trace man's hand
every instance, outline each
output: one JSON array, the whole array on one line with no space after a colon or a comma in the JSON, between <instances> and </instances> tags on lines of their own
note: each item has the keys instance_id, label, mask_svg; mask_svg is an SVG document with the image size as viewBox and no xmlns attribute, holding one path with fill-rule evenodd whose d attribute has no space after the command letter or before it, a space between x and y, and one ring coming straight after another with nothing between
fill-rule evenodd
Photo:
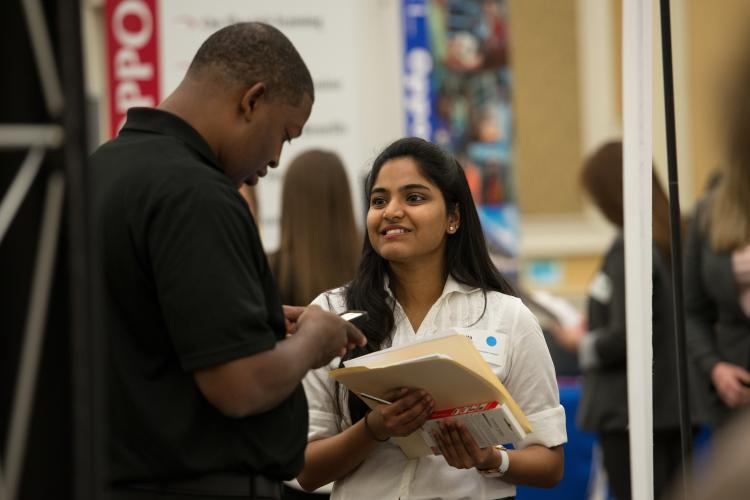
<instances>
[{"instance_id":1,"label":"man's hand","mask_svg":"<svg viewBox=\"0 0 750 500\"><path fill-rule=\"evenodd\" d=\"M286 334L291 335L295 333L297 328L297 322L299 318L305 311L307 307L300 306L296 306L284 305L283 308L285 320Z\"/></svg>"},{"instance_id":2,"label":"man's hand","mask_svg":"<svg viewBox=\"0 0 750 500\"><path fill-rule=\"evenodd\" d=\"M268 411L277 405L299 386L300 381L311 367L317 368L324 365L336 356L345 354L348 348L365 345L366 339L360 331L336 314L326 312L316 306L305 307L284 307L285 319L296 326L294 335L284 341L278 342L274 348L195 371L194 376L199 388L208 401L225 415L231 418L239 418Z\"/></svg>"},{"instance_id":3,"label":"man's hand","mask_svg":"<svg viewBox=\"0 0 750 500\"><path fill-rule=\"evenodd\" d=\"M336 357L345 355L347 351L366 344L366 338L359 329L336 314L322 310L317 306L309 306L298 318L296 322L296 335L309 336L315 340L311 344L315 347L310 353L313 358L313 368L324 366Z\"/></svg>"},{"instance_id":4,"label":"man's hand","mask_svg":"<svg viewBox=\"0 0 750 500\"><path fill-rule=\"evenodd\" d=\"M725 404L731 408L735 408L750 404L750 372L739 366L725 362L719 362L713 368L711 372L711 379L720 397Z\"/></svg>"}]
</instances>

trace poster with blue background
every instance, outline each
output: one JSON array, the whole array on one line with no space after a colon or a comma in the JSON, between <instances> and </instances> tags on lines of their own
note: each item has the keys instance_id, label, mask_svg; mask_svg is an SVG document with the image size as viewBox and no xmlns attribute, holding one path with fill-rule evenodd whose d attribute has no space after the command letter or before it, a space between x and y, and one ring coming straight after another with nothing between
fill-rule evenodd
<instances>
[{"instance_id":1,"label":"poster with blue background","mask_svg":"<svg viewBox=\"0 0 750 500\"><path fill-rule=\"evenodd\" d=\"M403 64L404 100L407 134L422 137L440 145L455 155L465 170L493 258L504 272L512 274L516 272L519 249L519 219L512 156L511 74L508 63L508 42L507 5L505 0L403 0L404 51Z\"/></svg>"}]
</instances>

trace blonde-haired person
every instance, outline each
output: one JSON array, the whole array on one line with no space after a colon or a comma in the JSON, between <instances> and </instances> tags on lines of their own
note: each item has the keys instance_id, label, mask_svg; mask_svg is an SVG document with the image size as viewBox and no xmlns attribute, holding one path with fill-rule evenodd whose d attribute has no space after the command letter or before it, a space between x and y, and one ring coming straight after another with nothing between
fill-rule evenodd
<instances>
[{"instance_id":1,"label":"blonde-haired person","mask_svg":"<svg viewBox=\"0 0 750 500\"><path fill-rule=\"evenodd\" d=\"M703 375L704 385L712 391L707 410L714 423L721 424L737 409L750 406L750 300L750 143L747 136L750 125L750 101L746 98L747 86L750 82L750 58L742 66L735 95L740 98L731 100L730 125L728 129L728 160L721 171L715 186L698 205L688 234L685 252L685 296L687 345L689 353L698 365Z\"/></svg>"},{"instance_id":2,"label":"blonde-haired person","mask_svg":"<svg viewBox=\"0 0 750 500\"><path fill-rule=\"evenodd\" d=\"M257 201L257 196L255 186L246 184L244 184L238 189L243 198L246 202L251 213L257 224L259 221L259 215Z\"/></svg>"},{"instance_id":3,"label":"blonde-haired person","mask_svg":"<svg viewBox=\"0 0 750 500\"><path fill-rule=\"evenodd\" d=\"M332 152L315 149L301 153L293 159L287 169L284 179L282 195L281 238L280 249L269 257L271 268L276 278L280 294L285 304L307 305L320 293L350 281L355 276L360 254L360 237L355 221L348 178L343 164L339 156Z\"/></svg>"}]
</instances>

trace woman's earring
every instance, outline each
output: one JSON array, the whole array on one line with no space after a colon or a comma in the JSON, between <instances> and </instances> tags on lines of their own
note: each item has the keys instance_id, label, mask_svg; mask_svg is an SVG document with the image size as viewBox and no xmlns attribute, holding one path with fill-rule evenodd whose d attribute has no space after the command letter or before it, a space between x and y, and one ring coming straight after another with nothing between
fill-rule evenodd
<instances>
[{"instance_id":1,"label":"woman's earring","mask_svg":"<svg viewBox=\"0 0 750 500\"><path fill-rule=\"evenodd\" d=\"M449 231L452 232L454 231L454 226L449 226Z\"/></svg>"}]
</instances>

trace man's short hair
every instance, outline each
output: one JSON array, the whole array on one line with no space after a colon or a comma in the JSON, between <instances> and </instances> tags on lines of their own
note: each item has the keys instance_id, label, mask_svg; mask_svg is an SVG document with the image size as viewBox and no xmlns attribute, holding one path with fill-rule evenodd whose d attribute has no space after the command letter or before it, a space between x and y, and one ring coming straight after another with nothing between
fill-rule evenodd
<instances>
[{"instance_id":1,"label":"man's short hair","mask_svg":"<svg viewBox=\"0 0 750 500\"><path fill-rule=\"evenodd\" d=\"M265 83L270 97L283 99L287 103L295 105L300 103L306 92L314 100L314 92L312 78L306 65L292 43L281 31L267 24L255 22L245 22L230 25L215 32L201 45L188 70L188 76L205 75L208 71L215 78L228 83L249 87L259 82Z\"/></svg>"}]
</instances>

